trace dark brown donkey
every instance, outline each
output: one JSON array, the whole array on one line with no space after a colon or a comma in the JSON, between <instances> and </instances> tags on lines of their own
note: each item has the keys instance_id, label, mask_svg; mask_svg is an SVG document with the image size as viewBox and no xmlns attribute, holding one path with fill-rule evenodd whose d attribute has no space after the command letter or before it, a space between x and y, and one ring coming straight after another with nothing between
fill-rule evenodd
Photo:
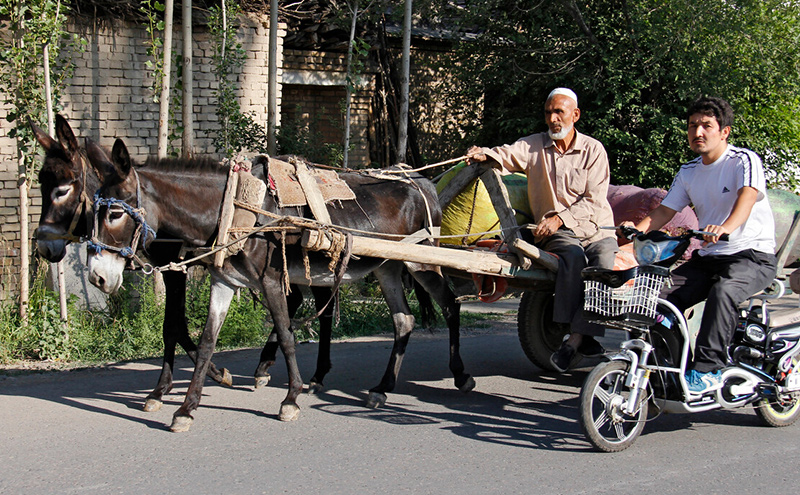
<instances>
[{"instance_id":1,"label":"dark brown donkey","mask_svg":"<svg viewBox=\"0 0 800 495\"><path fill-rule=\"evenodd\" d=\"M58 262L65 256L68 243L86 238L90 234L92 218L92 196L101 184L95 169L89 165L67 120L60 115L56 115L57 142L34 124L30 124L36 138L46 152L39 178L42 201L42 210L36 235L38 255L52 262ZM156 411L162 406L162 396L172 388L174 358L177 343L181 345L192 360L196 362L197 348L189 336L185 314L186 274L176 271L164 272L165 292L165 315L163 325L164 352L162 370L156 387L146 398L144 411ZM316 370L310 381L309 391L322 388L323 378L330 369L330 339L332 324L331 309L326 309L320 317L320 346ZM180 242L153 242L147 251L152 263L159 265L179 261ZM268 368L275 360L277 349L276 335L272 334L263 351L255 373L256 387L267 385L269 378ZM225 369L219 370L213 363L209 363L208 376L217 382L229 386L232 377ZM329 298L330 289L321 287L313 288L318 312ZM299 289L291 292L288 304L292 314L302 304L302 296Z\"/></svg>"},{"instance_id":2,"label":"dark brown donkey","mask_svg":"<svg viewBox=\"0 0 800 495\"><path fill-rule=\"evenodd\" d=\"M215 235L228 169L208 160L152 160L139 168L134 168L124 143L117 139L110 160L98 146L87 141L88 156L93 165L104 172L104 180L95 200L95 252L90 251L89 261L90 281L108 293L120 288L126 255L140 247L134 244L135 232L140 231L141 246L145 248L152 238L151 231L180 238L190 245L206 246ZM319 253L308 253L310 281L306 279L306 268L297 237L266 231L249 238L240 253L226 259L222 268L208 267L211 274L211 294L208 320L200 340L196 368L183 405L174 413L172 431L185 431L191 426L193 412L199 405L205 373L211 358L219 331L236 288L247 287L264 295L286 361L289 377L289 389L280 409L280 420L294 420L300 415L296 400L303 386L297 366L284 285L284 275L293 283L332 287L335 278L328 268L329 258ZM359 173L347 173L340 175L355 193L356 201L344 201L330 212L333 225L376 233L408 235L440 222L441 213L433 184L420 176L411 181L386 180ZM395 342L386 371L380 384L371 390L368 405L379 405L386 400L386 392L393 390L414 320L405 298L401 278L405 264L397 261L361 257L350 261L344 274L344 282L356 280L371 272L376 275L392 315L395 329ZM413 267L411 273L441 307L450 331L450 366L457 388L467 391L474 387L474 380L466 374L459 353L459 306L441 275L435 270L418 270ZM267 195L263 209L276 215L259 215L259 223L280 226L287 213L278 208L272 196ZM267 159L262 157L255 162L267 168Z\"/></svg>"}]
</instances>

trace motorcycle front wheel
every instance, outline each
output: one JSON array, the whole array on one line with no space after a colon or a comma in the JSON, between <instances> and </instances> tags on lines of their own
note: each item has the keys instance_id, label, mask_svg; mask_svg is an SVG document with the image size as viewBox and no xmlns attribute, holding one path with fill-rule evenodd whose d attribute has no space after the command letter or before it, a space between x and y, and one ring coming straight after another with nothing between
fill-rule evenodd
<instances>
[{"instance_id":1,"label":"motorcycle front wheel","mask_svg":"<svg viewBox=\"0 0 800 495\"><path fill-rule=\"evenodd\" d=\"M630 396L630 390L625 387L625 380L628 373L628 362L615 361L599 364L588 376L582 388L580 396L580 425L587 439L598 450L606 452L619 452L631 446L642 431L647 417L648 403L644 395L639 397L639 403L634 415L630 416L622 411Z\"/></svg>"}]
</instances>

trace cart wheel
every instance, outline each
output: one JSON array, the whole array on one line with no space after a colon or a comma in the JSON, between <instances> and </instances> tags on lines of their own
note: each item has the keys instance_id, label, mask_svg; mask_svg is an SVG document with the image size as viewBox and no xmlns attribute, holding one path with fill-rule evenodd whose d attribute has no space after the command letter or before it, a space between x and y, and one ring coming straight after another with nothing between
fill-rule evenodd
<instances>
[{"instance_id":1,"label":"cart wheel","mask_svg":"<svg viewBox=\"0 0 800 495\"><path fill-rule=\"evenodd\" d=\"M552 315L554 295L550 292L538 291L525 291L522 297L518 314L518 334L522 349L533 364L545 370L555 371L550 361L551 354L559 349L567 332L564 327L552 322ZM574 367L583 356L577 353L569 367Z\"/></svg>"}]
</instances>

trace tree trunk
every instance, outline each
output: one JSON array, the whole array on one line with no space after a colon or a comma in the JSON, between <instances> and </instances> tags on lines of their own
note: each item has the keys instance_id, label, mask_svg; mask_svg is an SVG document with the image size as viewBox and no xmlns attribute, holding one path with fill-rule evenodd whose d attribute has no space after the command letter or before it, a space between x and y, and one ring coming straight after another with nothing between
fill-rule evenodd
<instances>
[{"instance_id":1,"label":"tree trunk","mask_svg":"<svg viewBox=\"0 0 800 495\"><path fill-rule=\"evenodd\" d=\"M163 74L160 101L158 148L157 156L164 159L168 153L169 141L168 137L169 133L169 114L171 79L172 42L173 34L173 22L174 0L165 0L165 22L163 46ZM160 302L165 296L165 288L162 274L157 271L154 278L154 290Z\"/></svg>"},{"instance_id":2,"label":"tree trunk","mask_svg":"<svg viewBox=\"0 0 800 495\"><path fill-rule=\"evenodd\" d=\"M351 107L352 99L352 92L353 82L351 78L351 73L353 49L358 12L358 0L354 0L354 3L351 9L352 18L346 64L346 107L344 124L343 161L343 167L348 167L349 156L350 134Z\"/></svg>"},{"instance_id":3,"label":"tree trunk","mask_svg":"<svg viewBox=\"0 0 800 495\"><path fill-rule=\"evenodd\" d=\"M182 134L182 158L191 158L193 154L194 139L193 105L193 42L192 9L192 0L182 0L183 38L183 87L182 110L183 136Z\"/></svg>"},{"instance_id":4,"label":"tree trunk","mask_svg":"<svg viewBox=\"0 0 800 495\"><path fill-rule=\"evenodd\" d=\"M270 0L269 36L268 86L268 111L267 134L268 141L267 146L268 154L273 155L277 154L276 132L277 118L277 71L278 39L277 35L278 27L278 0Z\"/></svg>"},{"instance_id":5,"label":"tree trunk","mask_svg":"<svg viewBox=\"0 0 800 495\"><path fill-rule=\"evenodd\" d=\"M401 99L400 120L398 132L398 142L397 153L399 162L405 162L408 136L409 87L410 75L410 46L413 4L413 0L405 0L404 30L403 39L402 69L401 78Z\"/></svg>"},{"instance_id":6,"label":"tree trunk","mask_svg":"<svg viewBox=\"0 0 800 495\"><path fill-rule=\"evenodd\" d=\"M43 66L45 86L45 100L47 113L48 127L48 132L50 136L55 136L55 121L52 98L52 89L50 76L49 45L46 44L43 49ZM60 316L63 321L67 321L68 316L67 311L67 301L65 275L63 261L54 264L51 268L55 273L54 287L57 287L59 298Z\"/></svg>"},{"instance_id":7,"label":"tree trunk","mask_svg":"<svg viewBox=\"0 0 800 495\"><path fill-rule=\"evenodd\" d=\"M171 74L173 15L174 0L165 0L165 22L163 46L163 75L160 102L159 127L158 140L158 151L157 156L160 158L166 158L168 151L169 116L170 94Z\"/></svg>"},{"instance_id":8,"label":"tree trunk","mask_svg":"<svg viewBox=\"0 0 800 495\"><path fill-rule=\"evenodd\" d=\"M23 325L27 326L28 322L29 286L29 267L30 259L28 213L28 187L24 154L18 144L19 183L20 217L20 278L19 282L20 298L19 314Z\"/></svg>"}]
</instances>

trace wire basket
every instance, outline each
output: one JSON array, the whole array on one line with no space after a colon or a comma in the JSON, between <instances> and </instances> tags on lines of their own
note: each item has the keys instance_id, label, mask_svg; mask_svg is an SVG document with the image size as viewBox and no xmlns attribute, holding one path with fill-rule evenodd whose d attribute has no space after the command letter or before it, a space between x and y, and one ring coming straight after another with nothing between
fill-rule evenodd
<instances>
[{"instance_id":1,"label":"wire basket","mask_svg":"<svg viewBox=\"0 0 800 495\"><path fill-rule=\"evenodd\" d=\"M582 271L584 283L584 318L588 321L602 324L606 326L618 326L622 328L638 328L655 324L657 299L669 275L669 270L660 266L646 265L622 271L616 271L590 267Z\"/></svg>"}]
</instances>

